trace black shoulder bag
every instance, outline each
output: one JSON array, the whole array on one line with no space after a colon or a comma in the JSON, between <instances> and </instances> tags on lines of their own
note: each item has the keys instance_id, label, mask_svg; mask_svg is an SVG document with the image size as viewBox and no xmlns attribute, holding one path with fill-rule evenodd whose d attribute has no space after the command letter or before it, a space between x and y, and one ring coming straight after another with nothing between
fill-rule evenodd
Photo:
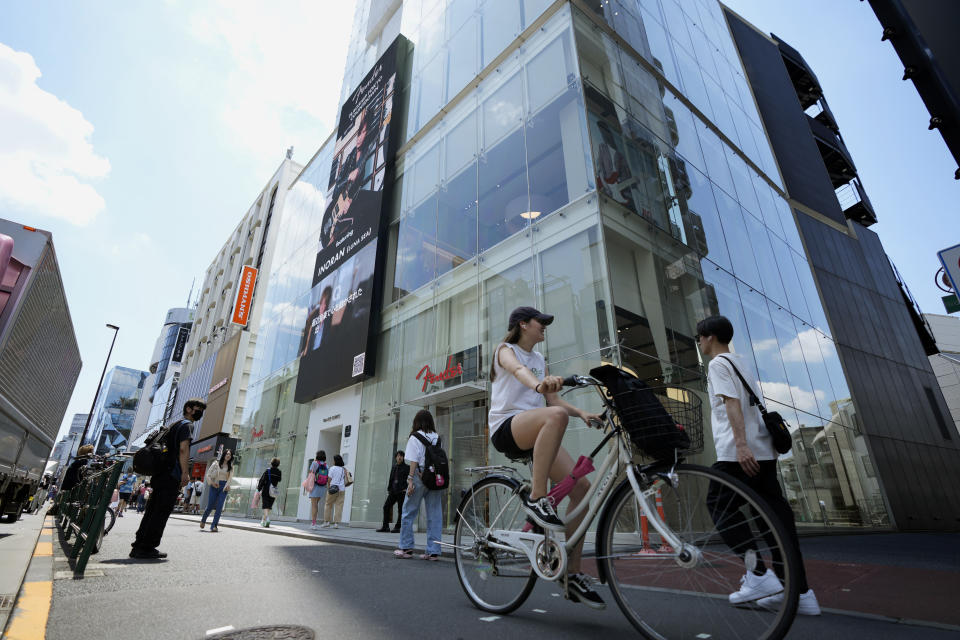
<instances>
[{"instance_id":1,"label":"black shoulder bag","mask_svg":"<svg viewBox=\"0 0 960 640\"><path fill-rule=\"evenodd\" d=\"M784 454L790 451L792 447L792 437L784 420L778 412L768 412L753 391L751 386L742 375L732 360L728 358L724 358L731 366L744 386L750 398L750 406L757 406L761 413L764 424L771 436L774 448L780 454Z\"/></svg>"}]
</instances>

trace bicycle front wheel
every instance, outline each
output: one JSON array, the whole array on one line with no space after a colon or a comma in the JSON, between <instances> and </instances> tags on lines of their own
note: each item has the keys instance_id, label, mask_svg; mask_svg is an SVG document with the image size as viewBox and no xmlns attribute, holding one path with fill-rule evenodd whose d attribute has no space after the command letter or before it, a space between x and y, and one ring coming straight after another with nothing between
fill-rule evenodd
<instances>
[{"instance_id":1,"label":"bicycle front wheel","mask_svg":"<svg viewBox=\"0 0 960 640\"><path fill-rule=\"evenodd\" d=\"M110 532L114 525L116 521L116 513L111 507L107 507L104 518L104 535Z\"/></svg>"},{"instance_id":2,"label":"bicycle front wheel","mask_svg":"<svg viewBox=\"0 0 960 640\"><path fill-rule=\"evenodd\" d=\"M613 495L603 519L598 554L615 600L632 624L647 638L778 639L787 634L797 609L799 560L785 529L768 505L743 483L714 469L693 465L677 466L675 485L658 477L645 487L649 502L682 545L678 550L662 537L642 513L629 482L624 482ZM773 568L783 588L779 602L732 604L728 596L740 590L742 579L749 570L759 571Z\"/></svg>"},{"instance_id":3,"label":"bicycle front wheel","mask_svg":"<svg viewBox=\"0 0 960 640\"><path fill-rule=\"evenodd\" d=\"M518 486L515 480L499 476L485 478L474 484L464 497L458 509L454 538L457 575L466 594L476 607L482 610L503 615L512 612L527 599L537 580L526 554L496 548L490 545L497 542L496 531L520 531L525 524L526 516L515 490Z\"/></svg>"}]
</instances>

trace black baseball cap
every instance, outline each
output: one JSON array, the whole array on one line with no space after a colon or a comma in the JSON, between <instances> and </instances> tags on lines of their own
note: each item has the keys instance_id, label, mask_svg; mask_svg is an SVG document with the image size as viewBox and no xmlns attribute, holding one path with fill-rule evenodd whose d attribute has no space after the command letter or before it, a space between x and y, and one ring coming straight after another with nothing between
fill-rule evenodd
<instances>
[{"instance_id":1,"label":"black baseball cap","mask_svg":"<svg viewBox=\"0 0 960 640\"><path fill-rule=\"evenodd\" d=\"M540 311L532 307L526 306L515 308L510 314L508 324L508 329L511 329L521 322L536 318L542 325L548 325L552 323L554 319L553 315L541 313Z\"/></svg>"}]
</instances>

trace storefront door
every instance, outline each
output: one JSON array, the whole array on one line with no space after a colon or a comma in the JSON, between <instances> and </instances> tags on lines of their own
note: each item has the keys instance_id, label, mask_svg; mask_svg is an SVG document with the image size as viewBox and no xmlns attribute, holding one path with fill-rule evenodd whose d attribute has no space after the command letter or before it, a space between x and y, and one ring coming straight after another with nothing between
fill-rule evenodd
<instances>
[{"instance_id":1,"label":"storefront door","mask_svg":"<svg viewBox=\"0 0 960 640\"><path fill-rule=\"evenodd\" d=\"M486 429L487 411L485 399L481 399L443 406L437 406L435 410L436 426L442 440L442 444L448 455L452 475L450 489L444 492L443 508L445 528L450 528L454 525L453 518L462 493L466 490L479 478L466 473L464 469L487 464L488 455Z\"/></svg>"}]
</instances>

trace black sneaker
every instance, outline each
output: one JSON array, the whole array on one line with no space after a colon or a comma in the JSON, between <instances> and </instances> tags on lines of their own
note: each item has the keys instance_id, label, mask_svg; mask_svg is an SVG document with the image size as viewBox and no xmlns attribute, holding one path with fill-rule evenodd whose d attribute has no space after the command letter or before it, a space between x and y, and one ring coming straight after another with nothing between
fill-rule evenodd
<instances>
[{"instance_id":1,"label":"black sneaker","mask_svg":"<svg viewBox=\"0 0 960 640\"><path fill-rule=\"evenodd\" d=\"M168 556L165 552L161 552L155 549L147 550L142 550L134 548L130 551L129 556L130 558L141 559L148 559L155 560L164 559Z\"/></svg>"},{"instance_id":2,"label":"black sneaker","mask_svg":"<svg viewBox=\"0 0 960 640\"><path fill-rule=\"evenodd\" d=\"M540 526L546 529L557 530L562 530L566 527L563 522L557 515L552 505L547 497L543 497L535 500L531 500L528 492L522 492L520 496L524 508L532 520Z\"/></svg>"},{"instance_id":3,"label":"black sneaker","mask_svg":"<svg viewBox=\"0 0 960 640\"><path fill-rule=\"evenodd\" d=\"M590 578L586 575L582 573L568 575L568 592L570 597L573 601L582 603L593 609L601 610L606 608L606 604L596 591L592 587Z\"/></svg>"}]
</instances>

